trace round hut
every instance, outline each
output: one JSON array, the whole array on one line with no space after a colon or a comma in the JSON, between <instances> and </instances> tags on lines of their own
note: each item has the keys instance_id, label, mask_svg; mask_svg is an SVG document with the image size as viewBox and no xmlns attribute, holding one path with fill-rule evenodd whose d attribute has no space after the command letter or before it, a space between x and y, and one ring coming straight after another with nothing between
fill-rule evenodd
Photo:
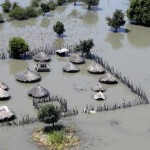
<instances>
[{"instance_id":1,"label":"round hut","mask_svg":"<svg viewBox=\"0 0 150 150\"><path fill-rule=\"evenodd\" d=\"M102 91L100 92L105 92L106 90L106 88L101 85L103 84L100 83L98 83L90 89L92 89L92 91L97 92Z\"/></svg>"},{"instance_id":2,"label":"round hut","mask_svg":"<svg viewBox=\"0 0 150 150\"><path fill-rule=\"evenodd\" d=\"M9 91L6 91L0 88L0 100L5 100L10 98L10 96L8 92Z\"/></svg>"},{"instance_id":3,"label":"round hut","mask_svg":"<svg viewBox=\"0 0 150 150\"><path fill-rule=\"evenodd\" d=\"M93 95L93 98L96 100L105 100L106 97L104 95L101 91Z\"/></svg>"},{"instance_id":4,"label":"round hut","mask_svg":"<svg viewBox=\"0 0 150 150\"><path fill-rule=\"evenodd\" d=\"M39 85L37 85L37 86L32 88L32 89L29 90L28 95L35 98L41 98L48 97L50 95L48 90L43 87Z\"/></svg>"},{"instance_id":5,"label":"round hut","mask_svg":"<svg viewBox=\"0 0 150 150\"><path fill-rule=\"evenodd\" d=\"M43 52L40 52L38 53L33 56L33 60L38 61L47 61L47 62L51 60L50 56Z\"/></svg>"},{"instance_id":6,"label":"round hut","mask_svg":"<svg viewBox=\"0 0 150 150\"><path fill-rule=\"evenodd\" d=\"M95 64L91 64L88 68L88 72L95 74L101 74L105 73L105 71L103 67L99 64L97 63L93 63Z\"/></svg>"},{"instance_id":7,"label":"round hut","mask_svg":"<svg viewBox=\"0 0 150 150\"><path fill-rule=\"evenodd\" d=\"M9 110L7 106L0 106L0 122L10 121L11 120L15 119L15 115L10 109Z\"/></svg>"},{"instance_id":8,"label":"round hut","mask_svg":"<svg viewBox=\"0 0 150 150\"><path fill-rule=\"evenodd\" d=\"M71 57L69 59L70 62L77 64L81 64L85 63L85 62L84 58L77 54L75 54L71 55Z\"/></svg>"},{"instance_id":9,"label":"round hut","mask_svg":"<svg viewBox=\"0 0 150 150\"><path fill-rule=\"evenodd\" d=\"M118 80L112 75L108 73L106 74L102 77L99 78L99 81L103 83L110 84L117 84L118 82Z\"/></svg>"},{"instance_id":10,"label":"round hut","mask_svg":"<svg viewBox=\"0 0 150 150\"><path fill-rule=\"evenodd\" d=\"M0 81L0 88L4 90L8 90L8 85L3 82Z\"/></svg>"},{"instance_id":11,"label":"round hut","mask_svg":"<svg viewBox=\"0 0 150 150\"><path fill-rule=\"evenodd\" d=\"M16 80L21 81L19 82L30 83L36 82L41 80L41 77L39 73L32 71L28 69L28 70L21 72L16 75Z\"/></svg>"},{"instance_id":12,"label":"round hut","mask_svg":"<svg viewBox=\"0 0 150 150\"><path fill-rule=\"evenodd\" d=\"M79 68L72 63L70 62L69 62L63 67L63 71L66 72L72 73L80 71L79 70Z\"/></svg>"}]
</instances>

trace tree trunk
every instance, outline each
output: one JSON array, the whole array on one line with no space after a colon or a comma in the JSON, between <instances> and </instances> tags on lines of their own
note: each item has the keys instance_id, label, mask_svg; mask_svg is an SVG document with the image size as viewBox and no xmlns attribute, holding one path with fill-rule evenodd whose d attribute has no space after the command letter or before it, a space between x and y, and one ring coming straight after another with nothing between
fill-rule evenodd
<instances>
[{"instance_id":1,"label":"tree trunk","mask_svg":"<svg viewBox=\"0 0 150 150\"><path fill-rule=\"evenodd\" d=\"M88 8L89 11L91 9L91 5L89 3Z\"/></svg>"},{"instance_id":2,"label":"tree trunk","mask_svg":"<svg viewBox=\"0 0 150 150\"><path fill-rule=\"evenodd\" d=\"M52 123L53 125L54 128L54 122Z\"/></svg>"},{"instance_id":3,"label":"tree trunk","mask_svg":"<svg viewBox=\"0 0 150 150\"><path fill-rule=\"evenodd\" d=\"M115 32L117 32L117 28L115 28Z\"/></svg>"}]
</instances>

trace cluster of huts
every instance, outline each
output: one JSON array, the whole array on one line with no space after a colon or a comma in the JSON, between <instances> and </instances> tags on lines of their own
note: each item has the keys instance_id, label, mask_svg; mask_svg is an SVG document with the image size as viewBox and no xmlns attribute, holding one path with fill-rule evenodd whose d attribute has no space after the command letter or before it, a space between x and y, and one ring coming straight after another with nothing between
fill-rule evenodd
<instances>
[{"instance_id":1,"label":"cluster of huts","mask_svg":"<svg viewBox=\"0 0 150 150\"><path fill-rule=\"evenodd\" d=\"M16 80L22 82L26 83L30 83L37 82L41 80L41 75L37 72L45 72L50 71L50 67L49 62L51 61L51 57L45 53L43 52L39 52L33 56L33 60L37 62L34 67L35 69L35 71L30 70L29 68L26 70L15 75L16 79ZM107 89L103 87L101 83L114 84L118 83L117 79L112 75L108 73L106 73L105 69L99 64L95 62L96 63L92 63L87 69L89 73L96 74L104 74L104 76L101 76L99 79L100 82L99 82L94 86L90 89L97 93L93 95L93 98L96 100L105 100L105 97L103 93ZM79 72L80 70L77 65L85 63L85 59L78 54L74 53L69 57L69 61L67 63L62 69L64 72L72 73ZM32 88L28 91L28 95L33 97L36 98L40 98L47 97L50 95L48 90L43 87L39 85L36 86ZM14 112L13 114L11 110L9 110L7 106L0 106L0 121L8 120L14 118ZM7 90L8 90L8 86L5 83L1 82L0 83L0 100L8 99L11 97L10 96ZM64 49L57 50L56 53L57 54L60 56L65 56L68 51L68 50L64 48Z\"/></svg>"}]
</instances>

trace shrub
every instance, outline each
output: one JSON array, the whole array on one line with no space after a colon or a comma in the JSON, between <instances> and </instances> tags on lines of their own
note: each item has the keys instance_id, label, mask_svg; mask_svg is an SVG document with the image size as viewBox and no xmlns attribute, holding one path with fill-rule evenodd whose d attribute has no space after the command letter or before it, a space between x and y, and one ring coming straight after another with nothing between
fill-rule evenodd
<instances>
[{"instance_id":1,"label":"shrub","mask_svg":"<svg viewBox=\"0 0 150 150\"><path fill-rule=\"evenodd\" d=\"M20 20L24 20L28 18L26 9L25 9L20 6L18 6L16 7L10 11L9 16L15 19Z\"/></svg>"},{"instance_id":2,"label":"shrub","mask_svg":"<svg viewBox=\"0 0 150 150\"><path fill-rule=\"evenodd\" d=\"M32 7L28 6L30 7L26 7L26 13L27 17L32 18L37 17L38 16L38 12Z\"/></svg>"},{"instance_id":3,"label":"shrub","mask_svg":"<svg viewBox=\"0 0 150 150\"><path fill-rule=\"evenodd\" d=\"M54 127L54 123L56 123L60 118L60 112L58 108L59 107L57 107L53 105L49 104L47 105L46 105L42 107L41 108L38 112L38 119L42 122L46 123L47 124L51 124L52 123Z\"/></svg>"},{"instance_id":4,"label":"shrub","mask_svg":"<svg viewBox=\"0 0 150 150\"><path fill-rule=\"evenodd\" d=\"M50 10L55 10L56 6L55 2L53 1L51 1L48 3Z\"/></svg>"},{"instance_id":5,"label":"shrub","mask_svg":"<svg viewBox=\"0 0 150 150\"><path fill-rule=\"evenodd\" d=\"M65 0L57 0L57 5L61 6L62 5L65 3Z\"/></svg>"},{"instance_id":6,"label":"shrub","mask_svg":"<svg viewBox=\"0 0 150 150\"><path fill-rule=\"evenodd\" d=\"M20 37L13 37L13 38L9 40L9 51L11 55L12 58L16 58L16 59L20 58L20 54L24 54L23 53L28 51L29 50L29 46L25 41L25 40Z\"/></svg>"},{"instance_id":7,"label":"shrub","mask_svg":"<svg viewBox=\"0 0 150 150\"><path fill-rule=\"evenodd\" d=\"M12 9L15 9L16 7L20 7L18 3L16 2L15 1L12 5Z\"/></svg>"},{"instance_id":8,"label":"shrub","mask_svg":"<svg viewBox=\"0 0 150 150\"><path fill-rule=\"evenodd\" d=\"M38 0L32 0L30 6L33 7L39 7Z\"/></svg>"},{"instance_id":9,"label":"shrub","mask_svg":"<svg viewBox=\"0 0 150 150\"><path fill-rule=\"evenodd\" d=\"M2 4L2 8L5 13L9 13L9 12L11 8L11 4L9 0L4 0L6 1Z\"/></svg>"},{"instance_id":10,"label":"shrub","mask_svg":"<svg viewBox=\"0 0 150 150\"><path fill-rule=\"evenodd\" d=\"M43 15L47 12L51 11L50 10L50 8L48 4L42 3L41 5L41 9L44 14Z\"/></svg>"},{"instance_id":11,"label":"shrub","mask_svg":"<svg viewBox=\"0 0 150 150\"><path fill-rule=\"evenodd\" d=\"M2 14L0 12L0 23L3 23L4 21Z\"/></svg>"}]
</instances>

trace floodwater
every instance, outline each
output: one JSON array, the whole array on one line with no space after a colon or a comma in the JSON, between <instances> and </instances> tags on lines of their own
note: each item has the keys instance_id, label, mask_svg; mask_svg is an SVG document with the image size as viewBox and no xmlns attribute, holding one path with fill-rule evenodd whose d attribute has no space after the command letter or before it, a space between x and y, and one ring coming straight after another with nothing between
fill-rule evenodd
<instances>
[{"instance_id":1,"label":"floodwater","mask_svg":"<svg viewBox=\"0 0 150 150\"><path fill-rule=\"evenodd\" d=\"M150 45L149 39L150 35L150 28L140 26L130 25L127 19L125 27L120 29L118 33L113 33L107 25L105 19L106 16L112 15L115 9L121 9L126 12L129 2L128 0L116 0L115 2L112 0L101 0L97 10L88 12L85 7L81 5L73 6L73 4L60 7L58 7L56 11L51 12L51 17L40 17L21 22L15 21L5 22L4 24L0 24L0 49L7 50L8 46L8 40L14 36L21 36L26 39L30 45L31 49L39 46L48 45L58 47L77 43L82 39L93 38L95 45L92 52L101 56L124 75L129 77L135 85L140 85L146 92L149 98L150 82L150 71L149 67ZM55 56L51 63L52 72L48 73L43 73L40 84L48 89L52 95L57 94L67 99L69 107L73 107L77 106L79 110L79 115L70 118L76 125L80 129L79 134L81 138L81 144L79 149L86 150L99 150L97 149L110 150L116 149L118 150L133 149L140 150L142 149L149 150L150 145L149 141L150 135L150 105L143 105L115 111L101 112L91 115L81 114L81 110L88 104L96 105L103 102L96 101L91 98L92 94L94 94L90 89L91 86L96 84L99 76L87 74L86 68L89 62L78 67L82 68L80 73L72 74L67 74L62 72L62 67L67 61ZM9 101L3 102L0 103L1 105L5 104L11 108L16 112L18 118L21 118L21 114L26 114L37 115L32 105L32 98L27 97L27 91L36 84L25 84L15 81L14 75L19 72L22 71L29 66L33 70L33 61L6 60L4 61L0 61L0 79L10 85L9 91L12 97ZM20 127L4 127L0 128L0 149L4 150L29 149L36 149L41 150L42 148L33 143L29 142L29 136L36 125ZM107 101L111 102L134 97L127 88L120 84L116 86L108 86L106 93ZM53 24L58 20L63 21L66 31L62 38L58 38L52 29ZM83 92L76 91L77 86L87 89ZM126 28L130 31L126 34L124 28ZM20 1L23 6L24 2Z\"/></svg>"}]
</instances>

